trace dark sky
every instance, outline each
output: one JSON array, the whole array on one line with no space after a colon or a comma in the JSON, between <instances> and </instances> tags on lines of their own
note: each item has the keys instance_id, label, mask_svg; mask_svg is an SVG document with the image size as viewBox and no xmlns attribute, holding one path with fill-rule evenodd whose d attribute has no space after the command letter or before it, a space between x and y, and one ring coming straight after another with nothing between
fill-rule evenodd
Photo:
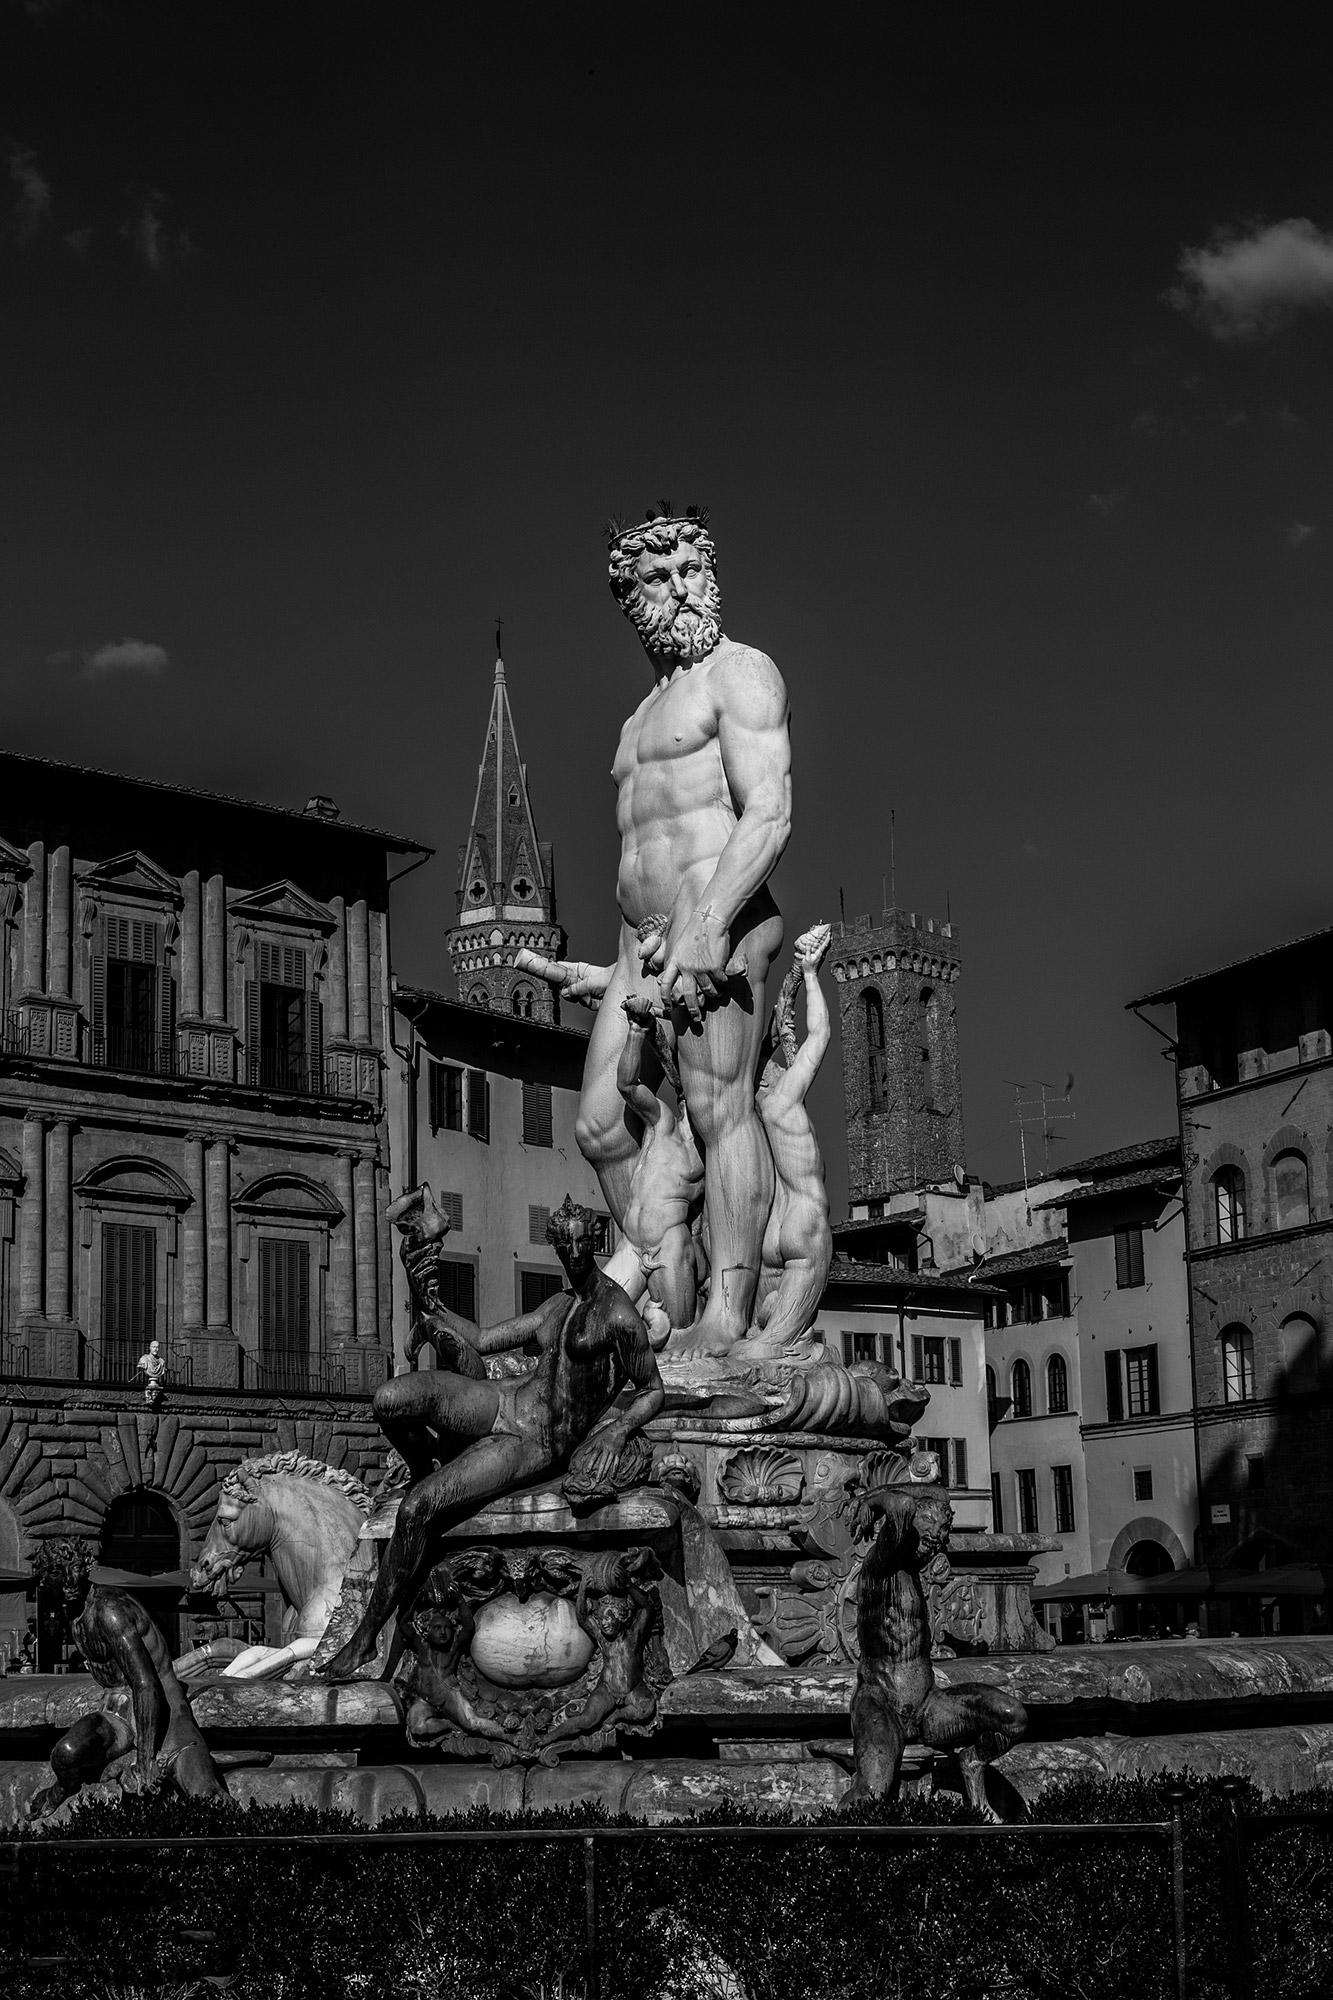
<instances>
[{"instance_id":1,"label":"dark sky","mask_svg":"<svg viewBox=\"0 0 1333 2000\"><path fill-rule=\"evenodd\" d=\"M1069 1156L1171 1129L1169 1070L1122 1003L1152 984L1329 921L1333 866L1318 773L1330 736L1333 156L1316 12L1250 13L1242 40L1223 11L1077 8L838 10L126 4L0 4L0 140L7 220L0 248L0 735L10 747L298 805L312 792L438 846L439 858L396 893L396 960L405 977L437 984L489 696L497 611L540 832L555 843L562 915L581 956L611 955L615 838L608 771L619 723L646 687L646 667L606 588L601 520L663 496L711 505L728 630L777 659L794 704L796 830L778 882L791 933L816 917L878 908L896 811L898 902L958 922L969 1165L993 1179L1018 1172L1009 1079L1076 1077ZM836 1199L844 1185L837 1089L826 1071L819 1106Z\"/></svg>"}]
</instances>

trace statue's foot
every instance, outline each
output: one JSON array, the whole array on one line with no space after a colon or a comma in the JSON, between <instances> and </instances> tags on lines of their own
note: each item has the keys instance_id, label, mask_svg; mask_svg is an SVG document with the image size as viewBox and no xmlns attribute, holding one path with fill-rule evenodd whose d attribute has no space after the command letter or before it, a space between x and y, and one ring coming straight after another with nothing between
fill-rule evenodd
<instances>
[{"instance_id":1,"label":"statue's foot","mask_svg":"<svg viewBox=\"0 0 1333 2000\"><path fill-rule=\"evenodd\" d=\"M738 1344L740 1336L720 1325L708 1323L705 1318L692 1328L673 1330L666 1348L667 1357L685 1359L702 1357L721 1358L731 1354Z\"/></svg>"}]
</instances>

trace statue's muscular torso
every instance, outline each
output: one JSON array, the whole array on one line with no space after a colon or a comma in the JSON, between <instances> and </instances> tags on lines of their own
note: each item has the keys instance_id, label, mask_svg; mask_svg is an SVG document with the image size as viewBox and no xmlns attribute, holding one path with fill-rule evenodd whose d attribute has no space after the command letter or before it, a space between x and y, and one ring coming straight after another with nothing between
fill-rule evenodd
<instances>
[{"instance_id":1,"label":"statue's muscular torso","mask_svg":"<svg viewBox=\"0 0 1333 2000\"><path fill-rule=\"evenodd\" d=\"M623 727L612 774L618 792L617 819L622 843L617 896L625 924L632 929L654 914L670 913L686 919L694 910L737 823L737 812L724 766L719 737L719 713L729 669L755 657L752 650L724 637L709 658L655 686Z\"/></svg>"}]
</instances>

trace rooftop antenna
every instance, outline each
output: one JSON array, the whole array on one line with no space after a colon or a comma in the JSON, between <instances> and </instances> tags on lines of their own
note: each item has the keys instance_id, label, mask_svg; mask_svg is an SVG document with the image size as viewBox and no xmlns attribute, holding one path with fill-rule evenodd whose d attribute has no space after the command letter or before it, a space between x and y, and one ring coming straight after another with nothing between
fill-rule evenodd
<instances>
[{"instance_id":1,"label":"rooftop antenna","mask_svg":"<svg viewBox=\"0 0 1333 2000\"><path fill-rule=\"evenodd\" d=\"M496 655L497 659L502 658L502 633L503 619L497 615L496 622Z\"/></svg>"},{"instance_id":2,"label":"rooftop antenna","mask_svg":"<svg viewBox=\"0 0 1333 2000\"><path fill-rule=\"evenodd\" d=\"M1052 1130L1052 1124L1060 1122L1072 1122L1077 1118L1071 1102L1074 1077L1071 1070L1062 1088L1038 1079L1041 1096L1040 1102L1045 1169L1049 1172L1051 1144L1066 1142L1069 1136Z\"/></svg>"},{"instance_id":3,"label":"rooftop antenna","mask_svg":"<svg viewBox=\"0 0 1333 2000\"><path fill-rule=\"evenodd\" d=\"M896 818L895 811L891 807L890 814L890 879L892 887L892 899L891 907L896 909Z\"/></svg>"},{"instance_id":4,"label":"rooftop antenna","mask_svg":"<svg viewBox=\"0 0 1333 2000\"><path fill-rule=\"evenodd\" d=\"M1028 1221L1031 1222L1031 1209L1028 1197L1029 1188L1024 1111L1031 1107L1022 1097L1024 1085L1014 1080L1008 1080L1014 1092L1014 1116L1011 1122L1019 1130L1022 1171L1022 1177Z\"/></svg>"},{"instance_id":5,"label":"rooftop antenna","mask_svg":"<svg viewBox=\"0 0 1333 2000\"><path fill-rule=\"evenodd\" d=\"M1032 1217L1029 1195L1029 1175L1026 1148L1026 1123L1033 1114L1039 1117L1043 1152L1043 1177L1050 1173L1050 1145L1063 1141L1066 1136L1053 1130L1053 1125L1059 1122L1072 1122L1076 1115L1071 1106L1071 1096L1074 1079L1071 1071L1061 1093L1056 1096L1057 1087L1042 1080L1033 1080L1040 1095L1036 1098L1023 1096L1024 1089L1034 1087L1007 1079L1015 1093L1013 1123L1019 1131L1024 1193L1029 1222Z\"/></svg>"},{"instance_id":6,"label":"rooftop antenna","mask_svg":"<svg viewBox=\"0 0 1333 2000\"><path fill-rule=\"evenodd\" d=\"M840 919L844 929L846 924L845 907L845 901L844 892L841 884L839 887L839 901Z\"/></svg>"}]
</instances>

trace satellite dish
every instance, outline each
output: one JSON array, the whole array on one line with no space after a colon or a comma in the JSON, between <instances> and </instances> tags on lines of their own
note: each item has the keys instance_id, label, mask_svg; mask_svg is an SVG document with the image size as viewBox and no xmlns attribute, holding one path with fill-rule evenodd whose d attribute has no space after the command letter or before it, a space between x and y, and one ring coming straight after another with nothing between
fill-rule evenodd
<instances>
[{"instance_id":1,"label":"satellite dish","mask_svg":"<svg viewBox=\"0 0 1333 2000\"><path fill-rule=\"evenodd\" d=\"M957 1186L961 1189L966 1188L967 1176L965 1165L955 1162L952 1168L953 1177Z\"/></svg>"},{"instance_id":2,"label":"satellite dish","mask_svg":"<svg viewBox=\"0 0 1333 2000\"><path fill-rule=\"evenodd\" d=\"M970 1241L973 1255L978 1259L983 1259L986 1254L986 1239L983 1233L975 1230L972 1234Z\"/></svg>"}]
</instances>

